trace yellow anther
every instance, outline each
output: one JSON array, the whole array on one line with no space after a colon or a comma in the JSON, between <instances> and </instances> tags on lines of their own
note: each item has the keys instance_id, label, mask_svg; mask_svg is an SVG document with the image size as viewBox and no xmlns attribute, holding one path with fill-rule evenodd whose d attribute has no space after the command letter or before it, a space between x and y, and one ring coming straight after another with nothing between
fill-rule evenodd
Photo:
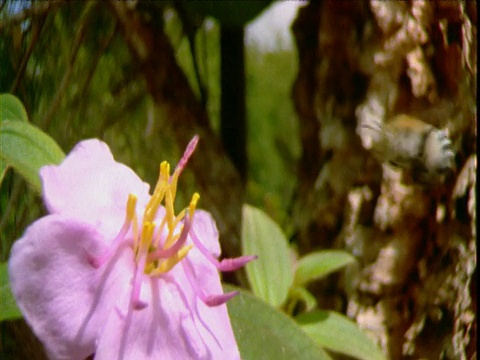
<instances>
[{"instance_id":1,"label":"yellow anther","mask_svg":"<svg viewBox=\"0 0 480 360\"><path fill-rule=\"evenodd\" d=\"M131 224L132 226L133 233L134 237L134 245L136 249L137 244L135 243L139 240L137 239L138 231L138 226L135 208L136 210L137 198L134 194L129 194L127 201L126 208L125 223L127 224Z\"/></svg>"},{"instance_id":2,"label":"yellow anther","mask_svg":"<svg viewBox=\"0 0 480 360\"><path fill-rule=\"evenodd\" d=\"M153 221L164 197L165 192L168 188L168 184L170 171L170 166L168 162L164 161L160 165L159 177L152 196L149 201L145 209L143 221Z\"/></svg>"},{"instance_id":3,"label":"yellow anther","mask_svg":"<svg viewBox=\"0 0 480 360\"><path fill-rule=\"evenodd\" d=\"M149 247L152 242L153 235L155 228L155 223L148 222L144 222L139 247L139 251L137 255L137 256L148 251Z\"/></svg>"},{"instance_id":4,"label":"yellow anther","mask_svg":"<svg viewBox=\"0 0 480 360\"><path fill-rule=\"evenodd\" d=\"M138 249L138 244L139 238L138 233L139 235L138 228L138 220L136 214L134 214L132 225L134 241L134 249Z\"/></svg>"},{"instance_id":5,"label":"yellow anther","mask_svg":"<svg viewBox=\"0 0 480 360\"><path fill-rule=\"evenodd\" d=\"M162 188L158 190L158 192L153 194L147 206L146 207L144 217L144 221L153 221L159 208L165 194L165 192L166 188Z\"/></svg>"},{"instance_id":6,"label":"yellow anther","mask_svg":"<svg viewBox=\"0 0 480 360\"><path fill-rule=\"evenodd\" d=\"M188 252L192 249L193 245L187 245L183 247L175 254L175 255L167 259L161 263L159 267L151 273L152 276L157 275L168 272L169 271L184 258L187 256Z\"/></svg>"},{"instance_id":7,"label":"yellow anther","mask_svg":"<svg viewBox=\"0 0 480 360\"><path fill-rule=\"evenodd\" d=\"M172 176L170 183L170 187L175 198L176 191L177 187L179 172L180 171L175 170Z\"/></svg>"},{"instance_id":8,"label":"yellow anther","mask_svg":"<svg viewBox=\"0 0 480 360\"><path fill-rule=\"evenodd\" d=\"M160 166L160 180L167 182L169 181L170 173L170 165L167 161L163 161Z\"/></svg>"},{"instance_id":9,"label":"yellow anther","mask_svg":"<svg viewBox=\"0 0 480 360\"><path fill-rule=\"evenodd\" d=\"M189 205L189 212L190 218L193 218L194 212L198 201L200 197L201 196L197 193L194 193L192 197L191 201Z\"/></svg>"},{"instance_id":10,"label":"yellow anther","mask_svg":"<svg viewBox=\"0 0 480 360\"><path fill-rule=\"evenodd\" d=\"M126 222L131 222L133 219L135 215L135 210L137 201L137 197L135 195L131 194L129 194L126 207Z\"/></svg>"},{"instance_id":11,"label":"yellow anther","mask_svg":"<svg viewBox=\"0 0 480 360\"><path fill-rule=\"evenodd\" d=\"M145 208L141 224L138 224L135 209L137 203L137 199L134 195L130 195L127 202L126 221L132 223L132 228L134 239L134 250L137 262L144 256L148 256L148 253L160 248L167 249L178 241L183 230L182 226L179 225L189 211L190 221L193 217L194 213L199 197L198 192L193 195L188 207L180 211L178 215L175 215L174 205L178 180L181 170L185 164L187 158L182 158L180 164L171 176L170 173L170 164L164 160L160 165L158 180L152 195ZM176 254L165 260L156 260L146 263L143 270L147 274L153 276L168 272L185 257L193 246L191 245L185 245ZM154 221L158 211L164 205L165 214L161 220L158 229Z\"/></svg>"},{"instance_id":12,"label":"yellow anther","mask_svg":"<svg viewBox=\"0 0 480 360\"><path fill-rule=\"evenodd\" d=\"M167 224L170 232L174 230L174 214L173 197L170 189L168 189L165 194L165 206L166 210Z\"/></svg>"}]
</instances>

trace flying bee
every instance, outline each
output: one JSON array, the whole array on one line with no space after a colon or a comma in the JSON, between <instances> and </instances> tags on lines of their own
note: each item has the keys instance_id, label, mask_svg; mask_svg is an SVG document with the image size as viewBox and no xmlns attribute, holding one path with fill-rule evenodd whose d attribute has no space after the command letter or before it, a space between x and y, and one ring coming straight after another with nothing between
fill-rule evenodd
<instances>
[{"instance_id":1,"label":"flying bee","mask_svg":"<svg viewBox=\"0 0 480 360\"><path fill-rule=\"evenodd\" d=\"M378 160L409 171L414 181L418 183L428 184L442 181L446 175L453 170L455 156L451 142L446 132L411 116L401 114L395 117L384 124L375 121L370 124L361 124L360 128L370 130L371 140L371 151Z\"/></svg>"}]
</instances>

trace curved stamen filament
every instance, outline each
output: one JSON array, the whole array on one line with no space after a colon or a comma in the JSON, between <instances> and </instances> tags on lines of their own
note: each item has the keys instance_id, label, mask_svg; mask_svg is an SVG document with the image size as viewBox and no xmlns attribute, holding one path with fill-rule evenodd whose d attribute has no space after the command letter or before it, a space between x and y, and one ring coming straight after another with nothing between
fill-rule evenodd
<instances>
[{"instance_id":1,"label":"curved stamen filament","mask_svg":"<svg viewBox=\"0 0 480 360\"><path fill-rule=\"evenodd\" d=\"M165 259L171 257L181 249L185 243L187 239L188 234L190 231L191 225L191 221L187 218L186 218L181 232L179 237L175 243L170 247L166 249L158 249L152 252L148 256L148 261L151 262L160 259Z\"/></svg>"},{"instance_id":2,"label":"curved stamen filament","mask_svg":"<svg viewBox=\"0 0 480 360\"><path fill-rule=\"evenodd\" d=\"M96 268L100 267L103 264L110 258L123 240L127 234L133 221L133 225L135 229L136 223L136 215L135 210L137 202L137 198L134 194L129 194L127 201L126 208L126 213L124 222L119 232L112 242L112 243L109 247L104 253L99 256L89 256L89 260L90 264Z\"/></svg>"}]
</instances>

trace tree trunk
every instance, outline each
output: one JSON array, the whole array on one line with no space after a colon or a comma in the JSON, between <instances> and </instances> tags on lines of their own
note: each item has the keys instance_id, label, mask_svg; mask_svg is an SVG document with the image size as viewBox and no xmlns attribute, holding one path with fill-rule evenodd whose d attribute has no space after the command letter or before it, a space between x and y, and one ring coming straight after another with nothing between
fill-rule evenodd
<instances>
[{"instance_id":1,"label":"tree trunk","mask_svg":"<svg viewBox=\"0 0 480 360\"><path fill-rule=\"evenodd\" d=\"M232 26L222 25L220 29L221 85L221 102L220 131L223 145L245 184L247 180L247 168L246 136L247 130L245 88L245 69L244 30L243 26Z\"/></svg>"},{"instance_id":2,"label":"tree trunk","mask_svg":"<svg viewBox=\"0 0 480 360\"><path fill-rule=\"evenodd\" d=\"M346 271L343 279L335 278L316 288L322 306L346 312L375 338L391 359L420 358L472 359L476 357L476 277L475 178L476 168L476 2L391 2L371 0L359 2L312 1L300 11L292 27L297 43L299 58L299 72L293 90L293 97L301 126L303 153L299 166L299 188L294 209L294 216L301 253L317 248L344 248L358 258L358 264ZM440 186L420 186L404 180L401 171L379 163L361 145L366 142L355 131L362 120L377 118L382 121L401 112L447 130L456 152L456 170L454 175Z\"/></svg>"}]
</instances>

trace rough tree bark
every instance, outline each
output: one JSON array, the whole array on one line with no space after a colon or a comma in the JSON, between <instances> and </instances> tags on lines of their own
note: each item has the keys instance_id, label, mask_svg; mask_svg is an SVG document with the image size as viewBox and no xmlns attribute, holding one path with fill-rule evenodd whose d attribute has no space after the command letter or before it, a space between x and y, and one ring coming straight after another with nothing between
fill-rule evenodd
<instances>
[{"instance_id":1,"label":"rough tree bark","mask_svg":"<svg viewBox=\"0 0 480 360\"><path fill-rule=\"evenodd\" d=\"M299 188L294 214L301 251L306 252L314 248L345 248L357 257L358 265L346 271L340 283L338 278L317 289L321 305L344 311L366 329L392 359L417 358L476 359L476 267L475 188L476 176L476 2L434 1L399 2L370 0L359 2L312 1L300 11L292 27L298 46L299 73L292 93L301 125L303 157L299 165ZM400 171L377 163L362 146L362 139L356 131L359 122L367 117L376 117L381 121L400 113L409 114L448 131L456 151L456 173L442 185L422 187L405 181Z\"/></svg>"}]
</instances>

